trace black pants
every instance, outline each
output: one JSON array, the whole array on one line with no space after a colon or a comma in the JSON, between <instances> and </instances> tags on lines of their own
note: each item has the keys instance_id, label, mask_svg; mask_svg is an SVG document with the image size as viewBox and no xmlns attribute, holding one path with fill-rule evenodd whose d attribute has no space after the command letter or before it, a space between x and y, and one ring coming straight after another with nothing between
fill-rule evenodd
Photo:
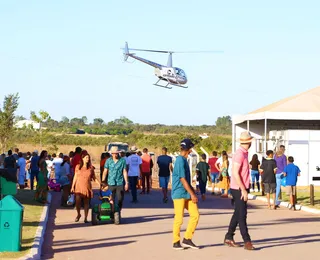
<instances>
[{"instance_id":1,"label":"black pants","mask_svg":"<svg viewBox=\"0 0 320 260\"><path fill-rule=\"evenodd\" d=\"M117 197L117 204L119 208L120 211L122 208L124 196L124 186L122 185L118 185L120 186L109 186L109 190L112 192L112 196L115 204L116 199Z\"/></svg>"},{"instance_id":2,"label":"black pants","mask_svg":"<svg viewBox=\"0 0 320 260\"><path fill-rule=\"evenodd\" d=\"M129 176L129 181L131 193L132 195L132 199L133 201L137 201L137 188L138 176Z\"/></svg>"},{"instance_id":3,"label":"black pants","mask_svg":"<svg viewBox=\"0 0 320 260\"><path fill-rule=\"evenodd\" d=\"M150 176L151 176L150 172L142 172L142 192L145 192L146 190L146 185L147 187L147 192L151 191L150 190Z\"/></svg>"},{"instance_id":4,"label":"black pants","mask_svg":"<svg viewBox=\"0 0 320 260\"><path fill-rule=\"evenodd\" d=\"M233 239L237 225L239 224L241 234L244 242L250 242L251 240L250 236L248 232L247 223L247 202L243 201L241 198L241 191L239 190L231 189L231 194L233 197L235 205L234 213L231 219L229 226L228 232L225 237L225 239L233 240Z\"/></svg>"}]
</instances>

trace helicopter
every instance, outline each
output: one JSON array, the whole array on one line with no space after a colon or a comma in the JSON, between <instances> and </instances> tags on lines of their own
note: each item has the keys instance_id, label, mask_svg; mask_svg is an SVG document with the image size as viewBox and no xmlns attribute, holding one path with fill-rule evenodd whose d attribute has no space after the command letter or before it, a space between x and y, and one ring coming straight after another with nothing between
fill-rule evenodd
<instances>
[{"instance_id":1,"label":"helicopter","mask_svg":"<svg viewBox=\"0 0 320 260\"><path fill-rule=\"evenodd\" d=\"M129 48L127 42L125 42L125 46L123 49L124 61L127 61L129 57L137 60L147 64L155 68L155 76L158 77L158 81L153 85L169 89L172 89L172 85L173 86L184 88L189 88L185 84L188 82L186 74L183 69L177 67L173 67L172 58L172 53L188 53L211 52L222 52L220 51L208 51L186 52L182 52L162 50L138 49ZM152 52L159 53L167 53L168 55L167 65L162 65L157 63L138 56L134 53L130 53L129 50L134 51ZM166 82L163 84L159 84L163 82L162 81Z\"/></svg>"}]
</instances>

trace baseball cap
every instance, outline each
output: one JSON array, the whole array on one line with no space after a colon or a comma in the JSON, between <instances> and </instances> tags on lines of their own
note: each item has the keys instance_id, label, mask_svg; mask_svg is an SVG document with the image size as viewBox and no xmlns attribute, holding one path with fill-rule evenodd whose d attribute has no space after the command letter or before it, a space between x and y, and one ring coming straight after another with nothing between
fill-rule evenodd
<instances>
[{"instance_id":1,"label":"baseball cap","mask_svg":"<svg viewBox=\"0 0 320 260\"><path fill-rule=\"evenodd\" d=\"M188 138L186 138L182 140L180 144L180 147L184 150L188 150L194 147L194 145L190 139Z\"/></svg>"}]
</instances>

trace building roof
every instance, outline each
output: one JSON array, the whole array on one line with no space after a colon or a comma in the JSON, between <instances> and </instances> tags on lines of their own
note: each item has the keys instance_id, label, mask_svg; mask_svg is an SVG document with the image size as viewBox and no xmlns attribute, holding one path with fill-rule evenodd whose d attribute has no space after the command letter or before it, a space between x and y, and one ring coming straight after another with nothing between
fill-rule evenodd
<instances>
[{"instance_id":1,"label":"building roof","mask_svg":"<svg viewBox=\"0 0 320 260\"><path fill-rule=\"evenodd\" d=\"M233 123L238 124L248 120L276 119L277 120L320 120L320 87L314 88L294 96L289 97L276 102L251 112L245 115L237 115L233 116Z\"/></svg>"},{"instance_id":2,"label":"building roof","mask_svg":"<svg viewBox=\"0 0 320 260\"><path fill-rule=\"evenodd\" d=\"M318 88L314 88L307 91L294 96L288 97L286 98L266 106L251 112L248 114L254 114L262 112L320 112L320 87L316 87Z\"/></svg>"}]
</instances>

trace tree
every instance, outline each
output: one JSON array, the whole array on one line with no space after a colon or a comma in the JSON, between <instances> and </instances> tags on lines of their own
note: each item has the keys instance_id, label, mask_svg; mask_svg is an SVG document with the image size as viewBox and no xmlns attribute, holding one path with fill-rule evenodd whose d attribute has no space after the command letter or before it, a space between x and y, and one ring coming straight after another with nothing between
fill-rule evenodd
<instances>
[{"instance_id":1,"label":"tree","mask_svg":"<svg viewBox=\"0 0 320 260\"><path fill-rule=\"evenodd\" d=\"M61 124L62 123L65 125L69 124L69 120L70 121L68 117L64 116L63 116L61 120Z\"/></svg>"},{"instance_id":2,"label":"tree","mask_svg":"<svg viewBox=\"0 0 320 260\"><path fill-rule=\"evenodd\" d=\"M82 119L83 125L87 124L88 120L86 116L84 116L80 119Z\"/></svg>"},{"instance_id":3,"label":"tree","mask_svg":"<svg viewBox=\"0 0 320 260\"><path fill-rule=\"evenodd\" d=\"M42 150L42 139L41 141L42 133L41 128L43 123L47 122L50 118L50 116L48 112L41 110L39 111L39 115L35 115L37 114L33 111L30 112L30 116L31 120L32 120L40 124L40 147Z\"/></svg>"},{"instance_id":4,"label":"tree","mask_svg":"<svg viewBox=\"0 0 320 260\"><path fill-rule=\"evenodd\" d=\"M0 111L0 146L2 151L4 151L7 147L8 142L10 139L14 134L14 127L15 113L18 107L19 103L19 97L18 93L14 94L10 94L6 96L5 96L4 100L3 107Z\"/></svg>"},{"instance_id":5,"label":"tree","mask_svg":"<svg viewBox=\"0 0 320 260\"><path fill-rule=\"evenodd\" d=\"M232 121L230 116L224 116L222 117L218 117L216 121L216 133L223 134L231 134L232 132Z\"/></svg>"},{"instance_id":6,"label":"tree","mask_svg":"<svg viewBox=\"0 0 320 260\"><path fill-rule=\"evenodd\" d=\"M118 119L114 120L114 123L117 124L129 125L134 124L132 123L134 122L129 119L123 116L121 116L120 119Z\"/></svg>"},{"instance_id":7,"label":"tree","mask_svg":"<svg viewBox=\"0 0 320 260\"><path fill-rule=\"evenodd\" d=\"M100 118L96 118L93 120L93 124L96 125L101 126L104 122L104 120Z\"/></svg>"},{"instance_id":8,"label":"tree","mask_svg":"<svg viewBox=\"0 0 320 260\"><path fill-rule=\"evenodd\" d=\"M25 120L27 119L23 116L20 115L18 116L19 115L15 116L15 121L17 122L20 121Z\"/></svg>"}]
</instances>

